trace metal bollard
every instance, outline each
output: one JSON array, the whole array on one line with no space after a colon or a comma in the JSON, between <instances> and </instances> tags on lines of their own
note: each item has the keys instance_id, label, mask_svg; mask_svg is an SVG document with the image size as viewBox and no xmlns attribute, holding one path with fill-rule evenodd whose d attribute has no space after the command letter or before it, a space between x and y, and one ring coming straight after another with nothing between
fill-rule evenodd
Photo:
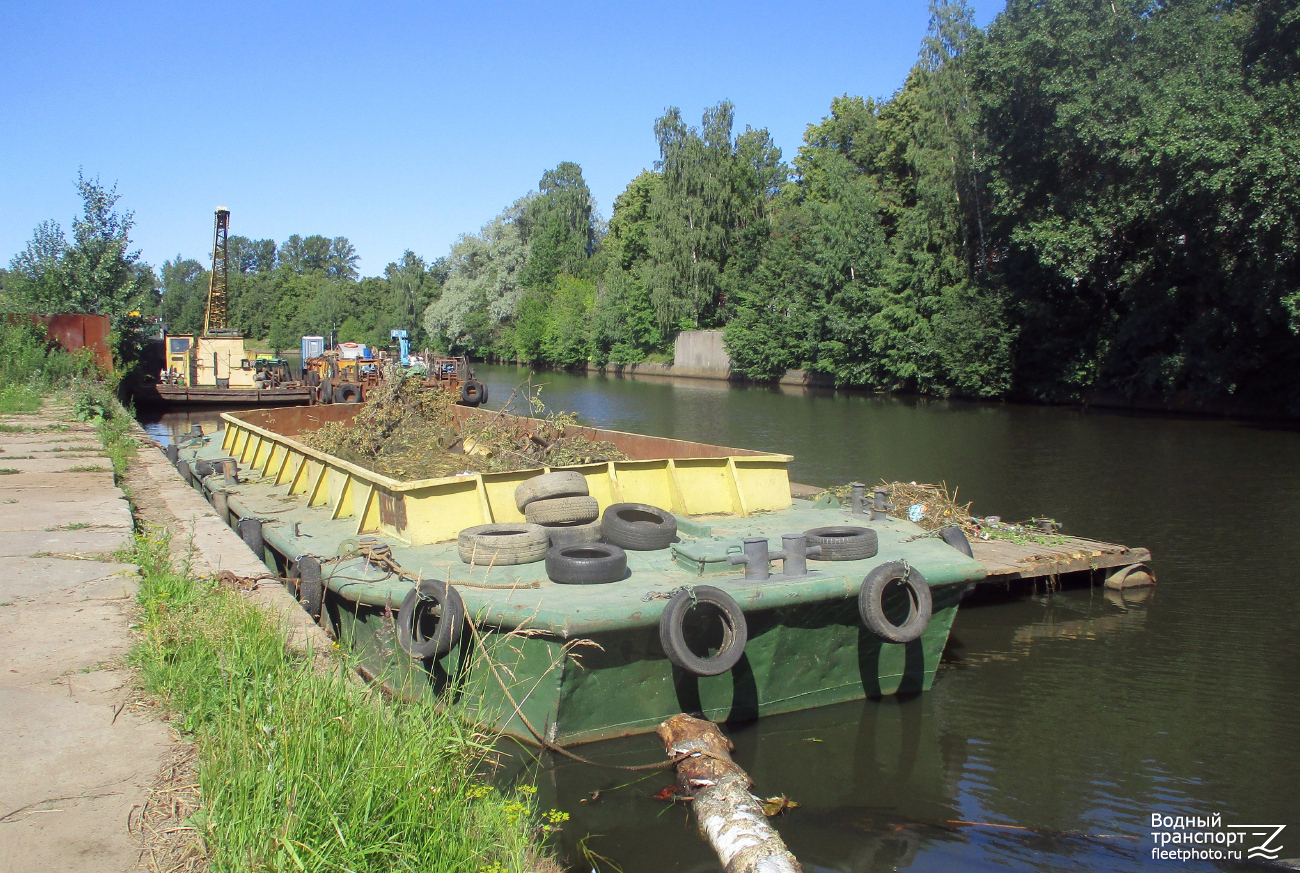
<instances>
[{"instance_id":1,"label":"metal bollard","mask_svg":"<svg viewBox=\"0 0 1300 873\"><path fill-rule=\"evenodd\" d=\"M237 472L237 462L232 458L227 458L219 461L220 468L224 476L225 483L229 488L239 484Z\"/></svg>"},{"instance_id":2,"label":"metal bollard","mask_svg":"<svg viewBox=\"0 0 1300 873\"><path fill-rule=\"evenodd\" d=\"M886 520L888 510L895 507L887 501L888 488L883 487L878 487L874 489L874 500L869 520L878 521Z\"/></svg>"},{"instance_id":3,"label":"metal bollard","mask_svg":"<svg viewBox=\"0 0 1300 873\"><path fill-rule=\"evenodd\" d=\"M858 482L849 483L851 491L850 496L851 514L857 516L866 515L865 502L865 484Z\"/></svg>"},{"instance_id":4,"label":"metal bollard","mask_svg":"<svg viewBox=\"0 0 1300 873\"><path fill-rule=\"evenodd\" d=\"M820 554L822 548L818 545L808 546L805 534L782 534L783 548L777 555L783 558L783 575L788 578L808 575L807 560L808 555Z\"/></svg>"},{"instance_id":5,"label":"metal bollard","mask_svg":"<svg viewBox=\"0 0 1300 873\"><path fill-rule=\"evenodd\" d=\"M212 491L209 498L212 505L218 516L224 524L229 524L230 515L228 502L229 496L227 492L223 490L217 489Z\"/></svg>"},{"instance_id":6,"label":"metal bollard","mask_svg":"<svg viewBox=\"0 0 1300 873\"><path fill-rule=\"evenodd\" d=\"M265 546L262 529L262 520L252 517L244 517L239 520L238 525L240 536L259 561L265 561Z\"/></svg>"},{"instance_id":7,"label":"metal bollard","mask_svg":"<svg viewBox=\"0 0 1300 873\"><path fill-rule=\"evenodd\" d=\"M745 581L763 581L770 578L770 572L769 563L773 555L769 554L767 538L759 537L745 538L742 555L728 555L728 563L734 565L745 564ZM782 554L775 557L783 557Z\"/></svg>"},{"instance_id":8,"label":"metal bollard","mask_svg":"<svg viewBox=\"0 0 1300 873\"><path fill-rule=\"evenodd\" d=\"M179 460L179 446L174 443L169 443L164 450L168 462L175 466Z\"/></svg>"},{"instance_id":9,"label":"metal bollard","mask_svg":"<svg viewBox=\"0 0 1300 873\"><path fill-rule=\"evenodd\" d=\"M201 424L193 424L190 431L190 435L194 437L199 437L203 436L203 432Z\"/></svg>"}]
</instances>

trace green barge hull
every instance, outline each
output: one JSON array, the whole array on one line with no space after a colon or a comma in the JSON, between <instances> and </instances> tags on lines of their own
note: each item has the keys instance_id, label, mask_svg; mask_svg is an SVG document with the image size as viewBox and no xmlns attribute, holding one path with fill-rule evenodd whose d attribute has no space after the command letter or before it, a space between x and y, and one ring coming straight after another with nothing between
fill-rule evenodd
<instances>
[{"instance_id":1,"label":"green barge hull","mask_svg":"<svg viewBox=\"0 0 1300 873\"><path fill-rule=\"evenodd\" d=\"M717 486L742 512L684 513L677 504L679 539L670 549L628 553L628 576L603 585L560 585L547 579L544 563L479 568L460 562L454 542L426 542L367 527L367 509L340 518L349 484L333 491L335 500L315 501L330 489L298 489L275 453L238 436L248 417L256 415L261 438L273 433L287 452L304 452L303 469L313 456L291 434L276 432L274 416L280 411L224 415L232 431L181 451L182 468L233 456L240 462L240 482L227 486L220 474L190 477L238 526L241 518L259 521L256 541L269 568L290 577L319 562L327 596L320 620L332 630L366 674L403 696L439 695L474 722L526 741L573 744L651 731L668 716L684 711L730 723L868 697L929 690L933 682L962 593L985 575L983 566L912 524L892 518L869 522L844 510L789 498L783 457L691 444L666 470L715 470L706 463L724 459L734 479ZM705 584L727 591L744 609L749 639L736 667L718 676L694 676L671 662L660 647L659 618L673 591ZM878 554L860 561L810 561L808 576L745 581L742 568L725 562L747 537L764 536L776 547L782 535L839 523L871 527L879 537ZM885 643L863 626L856 600L864 577L877 566L902 560L927 580L933 599L933 617L919 638L906 644ZM439 659L413 660L398 648L396 618L414 577L450 582L465 603L471 629L451 652ZM355 553L363 535L390 549L401 576ZM784 507L753 508L771 497L774 468L785 483ZM482 523L482 515L436 521L451 529ZM463 503L433 501L420 511L463 511ZM672 458L670 440L656 440L651 449ZM491 496L495 485L480 480L471 490ZM748 461L758 481L736 473ZM601 495L601 508L626 494ZM512 483L542 471L510 475ZM630 465L655 463L635 456ZM336 461L317 456L324 469ZM677 494L682 503L701 498Z\"/></svg>"}]
</instances>

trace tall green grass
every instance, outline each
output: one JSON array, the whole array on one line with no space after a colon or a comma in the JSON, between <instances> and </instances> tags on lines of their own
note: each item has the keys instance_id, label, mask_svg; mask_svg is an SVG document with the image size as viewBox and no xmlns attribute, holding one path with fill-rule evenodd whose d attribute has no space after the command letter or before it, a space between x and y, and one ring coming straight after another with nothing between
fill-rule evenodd
<instances>
[{"instance_id":1,"label":"tall green grass","mask_svg":"<svg viewBox=\"0 0 1300 873\"><path fill-rule=\"evenodd\" d=\"M120 483L130 462L135 456L138 446L137 440L131 435L133 415L104 384L86 379L75 379L71 387L72 418L93 423L106 453L111 461L115 477Z\"/></svg>"},{"instance_id":2,"label":"tall green grass","mask_svg":"<svg viewBox=\"0 0 1300 873\"><path fill-rule=\"evenodd\" d=\"M88 378L101 379L108 375L102 372L90 351L84 348L70 353L50 342L44 327L21 321L10 322L0 319L0 395L12 388L17 387L38 395L63 386L74 378Z\"/></svg>"},{"instance_id":3,"label":"tall green grass","mask_svg":"<svg viewBox=\"0 0 1300 873\"><path fill-rule=\"evenodd\" d=\"M488 739L430 704L391 704L375 692L348 681L342 661L326 674L286 648L284 636L265 613L235 594L172 568L165 536L139 536L131 560L142 568L140 642L133 653L146 687L176 711L180 725L197 743L203 804L196 823L209 851L212 870L333 871L462 871L501 873L534 869L539 836L547 830L535 812L530 790L495 790L474 777L489 752Z\"/></svg>"},{"instance_id":4,"label":"tall green grass","mask_svg":"<svg viewBox=\"0 0 1300 873\"><path fill-rule=\"evenodd\" d=\"M44 395L74 385L102 382L106 378L115 384L115 374L103 373L88 348L69 353L49 340L44 327L23 321L7 321L0 317L0 415L36 413L41 409Z\"/></svg>"}]
</instances>

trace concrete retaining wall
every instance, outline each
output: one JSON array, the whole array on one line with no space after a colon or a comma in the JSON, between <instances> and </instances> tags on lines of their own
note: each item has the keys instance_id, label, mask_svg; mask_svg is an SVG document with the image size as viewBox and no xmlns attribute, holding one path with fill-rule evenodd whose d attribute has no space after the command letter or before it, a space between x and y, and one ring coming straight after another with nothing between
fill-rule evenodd
<instances>
[{"instance_id":1,"label":"concrete retaining wall","mask_svg":"<svg viewBox=\"0 0 1300 873\"><path fill-rule=\"evenodd\" d=\"M679 331L674 346L674 360L673 364L645 363L630 365L606 365L598 367L589 367L588 371L607 375L680 377L729 381L750 381L734 371L723 341L723 330ZM778 381L781 385L833 387L833 382L823 374L811 373L801 370L788 370Z\"/></svg>"},{"instance_id":2,"label":"concrete retaining wall","mask_svg":"<svg viewBox=\"0 0 1300 873\"><path fill-rule=\"evenodd\" d=\"M680 372L693 371L711 374L715 378L729 378L731 371L731 361L723 343L723 332L719 330L702 330L698 331L683 331L678 334L674 346L674 356L673 369Z\"/></svg>"}]
</instances>

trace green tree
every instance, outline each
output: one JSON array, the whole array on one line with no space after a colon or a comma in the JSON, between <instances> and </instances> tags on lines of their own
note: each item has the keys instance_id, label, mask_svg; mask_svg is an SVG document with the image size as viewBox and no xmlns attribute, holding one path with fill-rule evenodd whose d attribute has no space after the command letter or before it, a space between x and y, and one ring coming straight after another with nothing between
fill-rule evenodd
<instances>
[{"instance_id":1,"label":"green tree","mask_svg":"<svg viewBox=\"0 0 1300 873\"><path fill-rule=\"evenodd\" d=\"M592 357L596 362L620 365L639 363L650 353L663 350L665 343L665 333L655 313L643 276L649 260L649 239L652 229L651 207L660 178L656 173L644 171L629 183L626 189L615 200L608 230L602 245L606 263L596 291L592 315L593 328Z\"/></svg>"},{"instance_id":2,"label":"green tree","mask_svg":"<svg viewBox=\"0 0 1300 873\"><path fill-rule=\"evenodd\" d=\"M117 328L130 310L151 305L154 291L152 271L140 262L139 251L131 251L129 233L134 224L133 212L118 212L116 205L120 198L115 187L106 190L98 179L88 179L79 171L77 189L82 199L83 215L73 220L71 244L67 241L58 223L50 221L38 225L31 241L10 263L15 279L11 301L17 307L36 312L74 312L111 315Z\"/></svg>"},{"instance_id":3,"label":"green tree","mask_svg":"<svg viewBox=\"0 0 1300 873\"><path fill-rule=\"evenodd\" d=\"M1292 374L1300 359L1284 302L1295 287L1300 199L1292 180L1300 155L1293 65L1296 51L1294 5L1269 2L1138 2L1116 6L1061 0L1043 4L1012 0L981 42L974 65L993 201L990 249L1023 332L1016 359L1016 382L1037 397L1077 397L1101 389L1137 396L1244 397L1258 403L1300 405Z\"/></svg>"},{"instance_id":4,"label":"green tree","mask_svg":"<svg viewBox=\"0 0 1300 873\"><path fill-rule=\"evenodd\" d=\"M228 238L229 264L231 271L241 274L265 273L275 268L276 263L277 247L274 240L268 239L253 240L239 235L232 235Z\"/></svg>"},{"instance_id":5,"label":"green tree","mask_svg":"<svg viewBox=\"0 0 1300 873\"><path fill-rule=\"evenodd\" d=\"M210 274L197 260L183 258L179 253L174 260L165 261L162 268L162 283L161 312L167 332L177 334L197 334L203 330Z\"/></svg>"},{"instance_id":6,"label":"green tree","mask_svg":"<svg viewBox=\"0 0 1300 873\"><path fill-rule=\"evenodd\" d=\"M25 248L11 259L5 297L6 307L12 311L37 312L61 312L69 296L64 261L68 246L63 230L56 221L44 221L37 226Z\"/></svg>"},{"instance_id":7,"label":"green tree","mask_svg":"<svg viewBox=\"0 0 1300 873\"><path fill-rule=\"evenodd\" d=\"M520 277L528 258L529 249L518 222L528 205L530 198L523 198L486 225L479 234L462 236L452 248L447 260L447 278L438 300L429 305L425 313L425 329L434 342L450 350L485 354L491 349L494 337L505 323L514 317L516 308L524 289Z\"/></svg>"},{"instance_id":8,"label":"green tree","mask_svg":"<svg viewBox=\"0 0 1300 873\"><path fill-rule=\"evenodd\" d=\"M551 287L561 273L573 275L584 272L588 261L596 247L596 234L593 222L594 203L579 166L571 162L562 162L554 169L543 174L539 184L538 194L530 200L526 209L518 220L529 248L528 261L520 276L520 282L527 287L544 288Z\"/></svg>"},{"instance_id":9,"label":"green tree","mask_svg":"<svg viewBox=\"0 0 1300 873\"><path fill-rule=\"evenodd\" d=\"M724 273L746 223L763 214L766 202L787 173L766 131L747 130L738 140L732 137L734 106L726 100L705 111L700 129L688 127L675 106L654 123L661 157L656 166L661 178L651 205L647 262L643 277L661 325L687 327L717 323L724 290Z\"/></svg>"}]
</instances>

